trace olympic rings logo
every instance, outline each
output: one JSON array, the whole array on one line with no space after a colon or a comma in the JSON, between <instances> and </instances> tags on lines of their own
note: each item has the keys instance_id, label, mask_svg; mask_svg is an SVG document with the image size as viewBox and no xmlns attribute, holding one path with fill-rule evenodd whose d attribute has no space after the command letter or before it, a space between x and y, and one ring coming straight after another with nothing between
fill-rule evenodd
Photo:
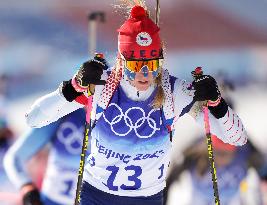
<instances>
[{"instance_id":1,"label":"olympic rings logo","mask_svg":"<svg viewBox=\"0 0 267 205\"><path fill-rule=\"evenodd\" d=\"M153 109L149 112L147 116L145 112L142 108L138 107L135 107L129 108L124 114L121 108L116 104L112 102L109 106L109 107L113 106L119 111L119 115L118 115L110 121L109 121L105 115L105 112L103 115L104 120L109 124L113 133L119 136L123 137L127 135L128 135L133 129L138 138L148 138L152 137L155 133L155 132L160 130L160 129L157 125L156 121L152 118L151 119L151 114L155 112L157 110ZM143 127L144 123L148 123L147 124L152 130L152 132L148 135L143 135L139 134L138 130L142 125ZM115 130L114 125L121 123L122 119L127 127L125 132L121 133L120 132ZM130 111L134 111L135 114L139 112L142 114L141 118L140 118L134 123L130 117L129 116L129 112L132 112ZM160 126L162 123L161 118L160 120Z\"/></svg>"},{"instance_id":2,"label":"olympic rings logo","mask_svg":"<svg viewBox=\"0 0 267 205\"><path fill-rule=\"evenodd\" d=\"M64 145L67 151L74 155L79 154L80 154L82 146L83 135L84 127L82 126L79 128L74 124L70 122L64 122L59 128L57 132L57 137L60 142Z\"/></svg>"}]
</instances>

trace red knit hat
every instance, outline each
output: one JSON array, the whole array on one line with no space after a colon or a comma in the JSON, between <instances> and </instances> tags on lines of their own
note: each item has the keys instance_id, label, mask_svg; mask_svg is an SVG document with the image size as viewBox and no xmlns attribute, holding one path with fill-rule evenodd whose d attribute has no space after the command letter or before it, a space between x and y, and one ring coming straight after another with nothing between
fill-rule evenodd
<instances>
[{"instance_id":1,"label":"red knit hat","mask_svg":"<svg viewBox=\"0 0 267 205\"><path fill-rule=\"evenodd\" d=\"M161 40L159 34L159 27L148 17L147 13L143 7L139 6L134 6L131 10L130 16L128 20L126 20L124 24L118 29L119 34L118 37L118 48L120 53L127 59L146 59L157 58L162 57L162 51Z\"/></svg>"},{"instance_id":2,"label":"red knit hat","mask_svg":"<svg viewBox=\"0 0 267 205\"><path fill-rule=\"evenodd\" d=\"M212 143L213 147L215 150L228 151L235 151L236 149L237 148L233 145L232 145L225 143L217 137L214 135L212 135Z\"/></svg>"}]
</instances>

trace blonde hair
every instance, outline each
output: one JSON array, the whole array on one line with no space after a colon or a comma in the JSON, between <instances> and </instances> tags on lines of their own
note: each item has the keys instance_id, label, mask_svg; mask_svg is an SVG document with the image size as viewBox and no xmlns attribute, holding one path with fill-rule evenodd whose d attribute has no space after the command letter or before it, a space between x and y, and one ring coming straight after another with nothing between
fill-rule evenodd
<instances>
[{"instance_id":1,"label":"blonde hair","mask_svg":"<svg viewBox=\"0 0 267 205\"><path fill-rule=\"evenodd\" d=\"M157 76L155 80L155 84L157 85L157 92L155 97L152 103L152 106L154 109L158 109L162 107L164 103L165 99L165 96L164 91L162 85L162 69L161 69L158 76Z\"/></svg>"},{"instance_id":2,"label":"blonde hair","mask_svg":"<svg viewBox=\"0 0 267 205\"><path fill-rule=\"evenodd\" d=\"M163 68L161 66L160 68L159 73L155 80L155 84L157 85L157 92L155 97L152 103L152 107L155 109L163 108L162 107L165 101L165 95L162 85L162 72ZM162 49L162 53L164 57L166 54L166 48L165 43L163 40L161 43Z\"/></svg>"}]
</instances>

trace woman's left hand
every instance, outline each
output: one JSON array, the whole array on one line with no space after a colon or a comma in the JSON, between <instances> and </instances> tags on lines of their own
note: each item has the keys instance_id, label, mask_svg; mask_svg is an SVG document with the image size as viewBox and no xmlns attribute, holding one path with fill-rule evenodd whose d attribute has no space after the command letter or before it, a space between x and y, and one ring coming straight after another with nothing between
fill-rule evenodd
<instances>
[{"instance_id":1,"label":"woman's left hand","mask_svg":"<svg viewBox=\"0 0 267 205\"><path fill-rule=\"evenodd\" d=\"M195 91L194 96L194 100L197 101L216 101L221 98L221 96L217 83L215 79L209 75L200 75L199 77L198 75L192 83L192 87L193 86Z\"/></svg>"}]
</instances>

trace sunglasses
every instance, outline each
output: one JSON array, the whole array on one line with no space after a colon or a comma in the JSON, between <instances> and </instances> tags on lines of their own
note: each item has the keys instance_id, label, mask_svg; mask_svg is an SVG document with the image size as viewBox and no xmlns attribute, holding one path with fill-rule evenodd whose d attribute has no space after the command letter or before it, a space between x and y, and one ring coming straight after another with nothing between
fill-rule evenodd
<instances>
[{"instance_id":1,"label":"sunglasses","mask_svg":"<svg viewBox=\"0 0 267 205\"><path fill-rule=\"evenodd\" d=\"M125 68L126 68L131 72L141 72L143 67L147 67L147 70L150 72L154 72L158 71L159 68L162 67L164 59L163 58L151 59L145 59L139 60L141 59L135 59L127 60L122 56L123 61L124 59L124 64Z\"/></svg>"}]
</instances>

